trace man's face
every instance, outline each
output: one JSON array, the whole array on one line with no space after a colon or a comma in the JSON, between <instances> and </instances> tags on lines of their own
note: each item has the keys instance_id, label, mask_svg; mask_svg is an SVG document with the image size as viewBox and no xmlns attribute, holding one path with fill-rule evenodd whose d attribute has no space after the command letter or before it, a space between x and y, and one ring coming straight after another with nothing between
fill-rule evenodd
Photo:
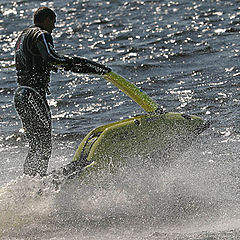
<instances>
[{"instance_id":1,"label":"man's face","mask_svg":"<svg viewBox=\"0 0 240 240\"><path fill-rule=\"evenodd\" d=\"M53 19L48 17L44 20L44 23L43 21L44 27L43 25L44 29L45 29L50 33L52 33L53 29L55 28L56 18Z\"/></svg>"}]
</instances>

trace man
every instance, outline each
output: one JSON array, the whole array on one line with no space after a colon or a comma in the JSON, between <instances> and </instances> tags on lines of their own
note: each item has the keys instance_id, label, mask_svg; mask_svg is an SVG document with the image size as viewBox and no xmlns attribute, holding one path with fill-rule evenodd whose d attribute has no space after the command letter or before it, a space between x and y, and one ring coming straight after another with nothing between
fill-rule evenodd
<instances>
[{"instance_id":1,"label":"man","mask_svg":"<svg viewBox=\"0 0 240 240\"><path fill-rule=\"evenodd\" d=\"M14 97L15 107L20 117L24 129L29 142L29 150L24 165L24 174L34 176L38 174L42 176L46 175L48 164L52 149L51 138L51 115L49 106L47 102L46 96L49 92L50 75L50 71L56 69L56 65L62 65L65 70L70 70L74 72L98 74L104 74L111 71L108 67L82 58L72 58L64 56L60 56L55 52L51 34L55 26L56 18L56 14L50 9L46 7L40 7L34 14L34 25L24 30L17 40L15 48L15 62L17 73L17 78L18 86Z\"/></svg>"}]
</instances>

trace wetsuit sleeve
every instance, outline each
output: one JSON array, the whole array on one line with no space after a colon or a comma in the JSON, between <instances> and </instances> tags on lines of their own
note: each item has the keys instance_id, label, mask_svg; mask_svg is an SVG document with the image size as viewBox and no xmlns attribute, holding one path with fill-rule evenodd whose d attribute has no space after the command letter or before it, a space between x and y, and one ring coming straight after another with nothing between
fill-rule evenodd
<instances>
[{"instance_id":1,"label":"wetsuit sleeve","mask_svg":"<svg viewBox=\"0 0 240 240\"><path fill-rule=\"evenodd\" d=\"M67 63L68 59L68 58L63 56L59 56L54 49L53 41L51 35L45 32L41 32L38 37L37 40L36 45L40 53L40 54L44 61L45 62L48 64L62 64Z\"/></svg>"},{"instance_id":2,"label":"wetsuit sleeve","mask_svg":"<svg viewBox=\"0 0 240 240\"><path fill-rule=\"evenodd\" d=\"M74 72L79 73L98 74L101 75L105 74L111 71L111 69L101 64L82 58L76 57L72 57L74 58L64 56L60 56L55 52L52 38L50 34L43 32L42 31L38 38L37 45L37 47L44 61L48 64L56 65L57 64L61 64L63 65L65 70Z\"/></svg>"}]
</instances>

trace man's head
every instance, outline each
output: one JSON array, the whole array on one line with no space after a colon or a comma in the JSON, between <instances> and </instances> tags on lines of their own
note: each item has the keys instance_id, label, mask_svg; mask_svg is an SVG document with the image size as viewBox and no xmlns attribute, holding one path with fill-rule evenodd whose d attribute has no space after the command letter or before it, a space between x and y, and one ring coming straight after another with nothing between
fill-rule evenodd
<instances>
[{"instance_id":1,"label":"man's head","mask_svg":"<svg viewBox=\"0 0 240 240\"><path fill-rule=\"evenodd\" d=\"M49 8L47 7L41 7L37 9L34 14L34 24L38 25L47 30L50 34L55 27L56 17L56 16L55 12Z\"/></svg>"}]
</instances>

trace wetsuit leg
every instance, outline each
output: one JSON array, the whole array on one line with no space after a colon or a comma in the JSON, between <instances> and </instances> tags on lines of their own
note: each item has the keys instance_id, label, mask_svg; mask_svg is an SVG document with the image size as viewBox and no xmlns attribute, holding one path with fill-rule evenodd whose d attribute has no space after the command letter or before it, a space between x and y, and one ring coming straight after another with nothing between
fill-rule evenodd
<instances>
[{"instance_id":1,"label":"wetsuit leg","mask_svg":"<svg viewBox=\"0 0 240 240\"><path fill-rule=\"evenodd\" d=\"M46 175L48 166L49 159L51 155L52 148L51 137L51 116L49 107L46 101L40 94L33 89L28 87L20 87L16 90L14 98L15 107L19 115L29 143L29 150L24 165L24 174L33 176L37 174L41 176Z\"/></svg>"}]
</instances>

